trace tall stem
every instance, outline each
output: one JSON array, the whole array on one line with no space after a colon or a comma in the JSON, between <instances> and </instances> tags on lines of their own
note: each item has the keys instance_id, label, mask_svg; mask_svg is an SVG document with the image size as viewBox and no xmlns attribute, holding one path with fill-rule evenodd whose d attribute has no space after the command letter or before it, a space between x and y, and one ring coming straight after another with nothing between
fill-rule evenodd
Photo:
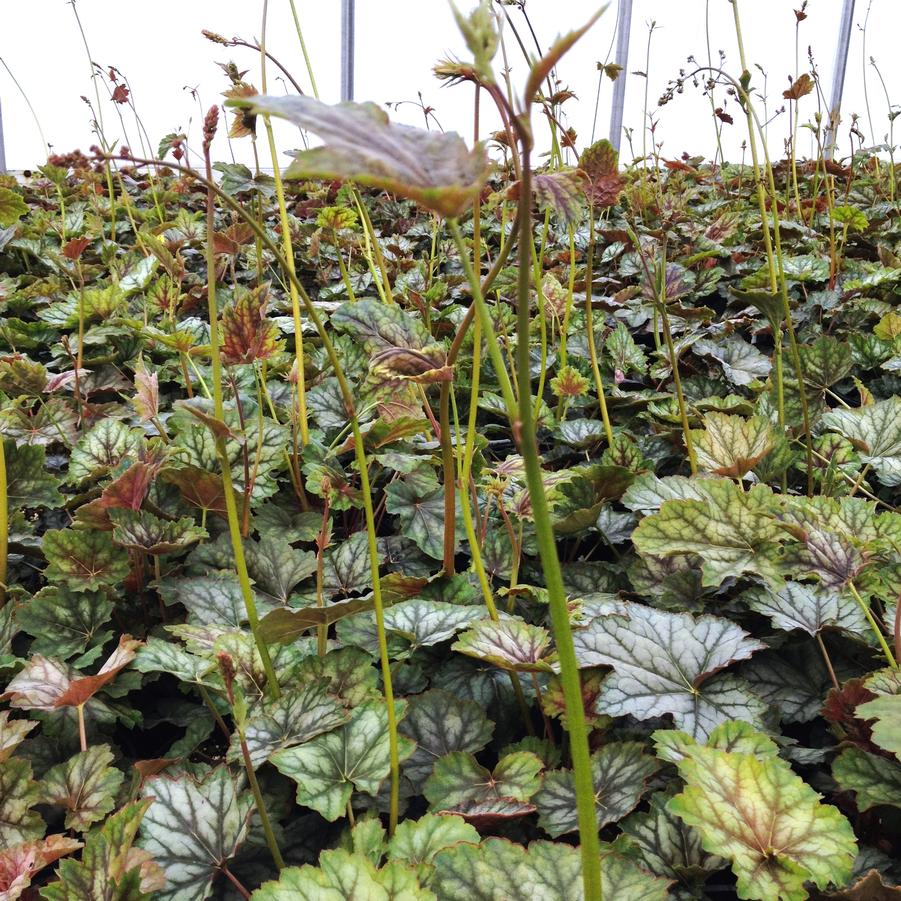
<instances>
[{"instance_id":1,"label":"tall stem","mask_svg":"<svg viewBox=\"0 0 901 901\"><path fill-rule=\"evenodd\" d=\"M293 281L288 280L292 309L295 349L295 363L297 370L297 413L299 421L301 442L302 446L309 444L309 429L306 399L302 326L299 296ZM282 179L270 116L264 113L263 117L273 168L273 174L280 219L284 254L290 273L295 274L295 259ZM261 69L261 81L263 94L267 93L266 62L266 53L265 49L268 0L264 0L262 28L260 43Z\"/></svg>"},{"instance_id":2,"label":"tall stem","mask_svg":"<svg viewBox=\"0 0 901 901\"><path fill-rule=\"evenodd\" d=\"M4 606L6 602L8 571L8 489L4 442L0 436L0 607Z\"/></svg>"},{"instance_id":3,"label":"tall stem","mask_svg":"<svg viewBox=\"0 0 901 901\"><path fill-rule=\"evenodd\" d=\"M548 592L550 613L559 663L571 748L581 849L583 885L586 901L600 901L602 894L600 864L600 851L594 789L581 683L570 622L566 594L542 477L536 432L531 407L530 347L529 340L531 317L530 313L531 179L530 151L531 137L526 112L519 123L520 139L522 146L520 226L518 251L519 259L517 290L517 362L519 389L519 405L514 434L518 434L533 514L536 537Z\"/></svg>"},{"instance_id":4,"label":"tall stem","mask_svg":"<svg viewBox=\"0 0 901 901\"><path fill-rule=\"evenodd\" d=\"M268 689L272 697L279 698L280 692L267 645L259 630L259 619L245 559L239 516L235 500L230 464L227 453L225 438L221 435L215 435L215 444L221 470L229 530L237 574L247 617L266 676ZM206 208L207 239L206 246L208 310L214 409L214 416L224 422L224 411L217 300L216 295L216 269L213 242L215 229L214 193L208 189ZM213 107L217 114L205 128L209 137L204 143L204 153L207 181L212 183L212 169L209 146L214 130L219 108Z\"/></svg>"}]
</instances>

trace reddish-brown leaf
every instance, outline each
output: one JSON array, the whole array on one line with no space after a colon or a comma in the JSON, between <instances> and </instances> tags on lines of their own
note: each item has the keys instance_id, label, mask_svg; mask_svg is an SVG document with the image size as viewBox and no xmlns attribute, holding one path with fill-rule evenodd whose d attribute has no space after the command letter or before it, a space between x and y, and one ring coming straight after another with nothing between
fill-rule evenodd
<instances>
[{"instance_id":1,"label":"reddish-brown leaf","mask_svg":"<svg viewBox=\"0 0 901 901\"><path fill-rule=\"evenodd\" d=\"M268 286L262 286L242 295L235 304L224 312L222 318L223 341L222 346L222 357L228 364L247 363L268 358L280 349L281 343L278 339L278 329L272 321L265 317L268 304Z\"/></svg>"}]
</instances>

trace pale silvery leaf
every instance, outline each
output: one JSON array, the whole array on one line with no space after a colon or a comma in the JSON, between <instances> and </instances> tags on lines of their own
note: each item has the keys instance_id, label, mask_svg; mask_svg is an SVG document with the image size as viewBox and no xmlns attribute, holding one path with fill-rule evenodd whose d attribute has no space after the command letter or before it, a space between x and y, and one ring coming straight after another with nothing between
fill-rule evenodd
<instances>
[{"instance_id":1,"label":"pale silvery leaf","mask_svg":"<svg viewBox=\"0 0 901 901\"><path fill-rule=\"evenodd\" d=\"M461 629L482 618L484 614L483 608L476 606L464 606L438 601L416 598L395 604L385 612L385 628L390 631L400 633L411 642L411 650L423 646L433 645L450 639Z\"/></svg>"},{"instance_id":2,"label":"pale silvery leaf","mask_svg":"<svg viewBox=\"0 0 901 901\"><path fill-rule=\"evenodd\" d=\"M694 342L693 349L695 353L711 356L719 362L727 378L735 385L746 386L757 380L765 379L771 368L770 360L752 345L736 334L718 341L703 339Z\"/></svg>"},{"instance_id":3,"label":"pale silvery leaf","mask_svg":"<svg viewBox=\"0 0 901 901\"><path fill-rule=\"evenodd\" d=\"M327 691L328 684L325 680L305 683L296 690L285 691L279 699L266 703L263 708L250 716L245 727L245 738L251 760L255 767L262 765L274 751L308 741L345 723L350 716ZM238 733L233 733L228 757L235 761L241 761L241 752Z\"/></svg>"},{"instance_id":4,"label":"pale silvery leaf","mask_svg":"<svg viewBox=\"0 0 901 901\"><path fill-rule=\"evenodd\" d=\"M842 629L860 635L867 635L869 626L859 606L850 595L810 584L789 581L778 592L764 586L753 588L744 593L743 598L751 609L769 618L776 628L786 631L801 629L813 636L825 628Z\"/></svg>"},{"instance_id":5,"label":"pale silvery leaf","mask_svg":"<svg viewBox=\"0 0 901 901\"><path fill-rule=\"evenodd\" d=\"M822 415L821 423L824 428L841 434L850 440L861 453L861 459L872 466L883 485L894 486L901 484L901 397L894 396L888 399L856 409L834 409Z\"/></svg>"},{"instance_id":6,"label":"pale silvery leaf","mask_svg":"<svg viewBox=\"0 0 901 901\"><path fill-rule=\"evenodd\" d=\"M233 857L246 837L247 825L253 802L250 792L239 791L228 768L220 765L199 782L187 775L171 778L164 775L152 778L145 783L144 797L154 799L142 822L140 844L165 871L166 887L155 896L162 901L202 901L209 896L210 888L221 867Z\"/></svg>"},{"instance_id":7,"label":"pale silvery leaf","mask_svg":"<svg viewBox=\"0 0 901 901\"><path fill-rule=\"evenodd\" d=\"M630 714L641 720L671 714L677 727L693 735L706 736L717 724L730 719L756 721L763 711L763 705L742 681L730 675L711 676L734 661L744 659L765 646L728 620L707 615L696 618L688 614L672 613L636 604L627 604L627 618L620 615L598 617L574 633L577 658L581 667L612 666L615 670L602 684L597 703L598 712L618 716Z\"/></svg>"}]
</instances>

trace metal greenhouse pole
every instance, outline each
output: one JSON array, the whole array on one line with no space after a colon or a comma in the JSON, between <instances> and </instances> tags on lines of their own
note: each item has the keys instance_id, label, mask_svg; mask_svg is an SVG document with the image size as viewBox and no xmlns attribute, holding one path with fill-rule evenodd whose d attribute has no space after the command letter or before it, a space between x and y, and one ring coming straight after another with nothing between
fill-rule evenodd
<instances>
[{"instance_id":1,"label":"metal greenhouse pole","mask_svg":"<svg viewBox=\"0 0 901 901\"><path fill-rule=\"evenodd\" d=\"M342 0L341 17L341 101L353 101L354 91L355 24L355 0Z\"/></svg>"},{"instance_id":2,"label":"metal greenhouse pole","mask_svg":"<svg viewBox=\"0 0 901 901\"><path fill-rule=\"evenodd\" d=\"M617 38L615 56L615 63L622 68L614 83L614 89L609 132L609 139L618 152L620 148L627 77L627 69L632 17L632 0L619 0L617 18Z\"/></svg>"},{"instance_id":3,"label":"metal greenhouse pole","mask_svg":"<svg viewBox=\"0 0 901 901\"><path fill-rule=\"evenodd\" d=\"M839 33L834 62L832 87L829 110L829 119L825 138L826 153L830 156L834 153L837 129L839 120L845 75L850 42L852 23L855 6L855 0L844 0L841 17Z\"/></svg>"},{"instance_id":4,"label":"metal greenhouse pole","mask_svg":"<svg viewBox=\"0 0 901 901\"><path fill-rule=\"evenodd\" d=\"M3 131L2 110L2 102L0 102L0 174L5 174L7 171L6 166Z\"/></svg>"}]
</instances>

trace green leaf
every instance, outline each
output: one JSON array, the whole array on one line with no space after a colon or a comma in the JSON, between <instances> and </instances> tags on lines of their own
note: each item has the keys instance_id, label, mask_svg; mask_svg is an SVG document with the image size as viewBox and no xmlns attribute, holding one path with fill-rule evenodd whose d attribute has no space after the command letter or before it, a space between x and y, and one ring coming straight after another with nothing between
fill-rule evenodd
<instances>
[{"instance_id":1,"label":"green leaf","mask_svg":"<svg viewBox=\"0 0 901 901\"><path fill-rule=\"evenodd\" d=\"M266 883L253 894L254 901L437 901L432 892L421 887L415 873L398 862L391 862L380 870L364 856L340 848L324 851L320 856L318 868L308 865L283 869L278 880Z\"/></svg>"},{"instance_id":2,"label":"green leaf","mask_svg":"<svg viewBox=\"0 0 901 901\"><path fill-rule=\"evenodd\" d=\"M890 486L901 484L901 397L895 396L857 409L835 409L824 414L821 419L822 427L839 433L851 441L855 448L861 451L861 459L872 466L882 484Z\"/></svg>"},{"instance_id":3,"label":"green leaf","mask_svg":"<svg viewBox=\"0 0 901 901\"><path fill-rule=\"evenodd\" d=\"M658 768L658 762L644 753L643 744L636 742L614 742L605 745L591 756L591 764L598 824L598 828L617 822L633 810L646 790L648 781ZM578 827L575 782L572 770L560 769L545 774L542 786L533 799L539 813L539 825L554 838L576 831Z\"/></svg>"},{"instance_id":4,"label":"green leaf","mask_svg":"<svg viewBox=\"0 0 901 901\"><path fill-rule=\"evenodd\" d=\"M859 705L856 709L857 716L866 720L875 720L871 726L872 739L879 746L901 758L901 695L885 695L863 704Z\"/></svg>"},{"instance_id":5,"label":"green leaf","mask_svg":"<svg viewBox=\"0 0 901 901\"><path fill-rule=\"evenodd\" d=\"M0 711L0 764L7 760L26 737L31 730L38 725L35 721L24 719L10 719L10 711Z\"/></svg>"},{"instance_id":6,"label":"green leaf","mask_svg":"<svg viewBox=\"0 0 901 901\"><path fill-rule=\"evenodd\" d=\"M641 864L655 875L677 881L688 890L690 898L698 896L701 886L709 874L728 865L725 860L704 850L699 832L679 819L668 807L672 794L658 792L650 797L647 811L634 812L619 824L625 838L617 841L614 847L622 845L637 850Z\"/></svg>"},{"instance_id":7,"label":"green leaf","mask_svg":"<svg viewBox=\"0 0 901 901\"><path fill-rule=\"evenodd\" d=\"M273 752L308 741L323 733L333 730L347 722L349 715L327 691L328 683L324 681L306 682L295 690L285 691L279 699L266 703L262 710L256 711L249 717L245 727L245 737L251 760L256 768L266 762ZM233 733L228 758L237 761L242 760L238 733Z\"/></svg>"},{"instance_id":8,"label":"green leaf","mask_svg":"<svg viewBox=\"0 0 901 901\"><path fill-rule=\"evenodd\" d=\"M492 772L478 763L471 753L453 752L439 759L424 786L423 792L432 810L450 810L466 816L469 809L499 801L511 800L519 803L520 815L534 809L528 802L541 785L540 774L544 763L532 752L520 751L503 756Z\"/></svg>"},{"instance_id":9,"label":"green leaf","mask_svg":"<svg viewBox=\"0 0 901 901\"><path fill-rule=\"evenodd\" d=\"M425 480L425 484L412 484L406 481L396 481L389 485L385 490L386 500L385 509L390 513L398 516L401 534L413 540L422 551L434 559L443 559L444 525L444 489L439 485L433 474L429 473L429 478Z\"/></svg>"},{"instance_id":10,"label":"green leaf","mask_svg":"<svg viewBox=\"0 0 901 901\"><path fill-rule=\"evenodd\" d=\"M716 475L725 476L741 479L769 453L773 446L773 434L770 424L759 416L746 420L742 417L713 412L703 416L704 430L691 430L699 466L703 469Z\"/></svg>"},{"instance_id":11,"label":"green leaf","mask_svg":"<svg viewBox=\"0 0 901 901\"><path fill-rule=\"evenodd\" d=\"M845 378L850 372L853 366L851 348L849 344L828 336L822 336L812 343L801 347L802 369L805 381L823 391Z\"/></svg>"},{"instance_id":12,"label":"green leaf","mask_svg":"<svg viewBox=\"0 0 901 901\"><path fill-rule=\"evenodd\" d=\"M407 819L400 823L388 846L389 857L393 860L398 860L417 869L423 879L432 871L431 864L437 854L441 851L461 843L477 844L481 837L473 826L465 822L461 817L449 815L426 814L417 820Z\"/></svg>"},{"instance_id":13,"label":"green leaf","mask_svg":"<svg viewBox=\"0 0 901 901\"><path fill-rule=\"evenodd\" d=\"M713 729L703 744L708 747L723 751L754 755L761 759L777 757L780 749L770 737L758 731L749 723L737 720L725 722ZM658 758L675 764L689 756L690 749L697 747L699 743L691 736L684 732L676 730L657 730L651 736L655 743L655 753Z\"/></svg>"},{"instance_id":14,"label":"green leaf","mask_svg":"<svg viewBox=\"0 0 901 901\"><path fill-rule=\"evenodd\" d=\"M107 513L114 526L112 534L113 541L125 548L129 548L153 555L176 553L208 536L206 530L196 525L192 517L183 517L176 520L165 520L145 510L112 509Z\"/></svg>"},{"instance_id":15,"label":"green leaf","mask_svg":"<svg viewBox=\"0 0 901 901\"><path fill-rule=\"evenodd\" d=\"M151 898L149 893L161 887L165 880L158 866L147 858L145 853L131 846L150 800L130 803L108 818L100 829L90 832L85 839L85 846L80 860L68 859L61 861L58 869L59 881L42 888L42 897L48 901L81 901L99 899L106 901L140 901ZM170 896L154 894L154 898Z\"/></svg>"},{"instance_id":16,"label":"green leaf","mask_svg":"<svg viewBox=\"0 0 901 901\"><path fill-rule=\"evenodd\" d=\"M131 568L127 551L114 544L109 533L97 531L85 531L69 529L45 531L42 541L42 549L48 563L43 576L49 581L64 582L68 590L75 592L96 590L119 583L127 576Z\"/></svg>"},{"instance_id":17,"label":"green leaf","mask_svg":"<svg viewBox=\"0 0 901 901\"><path fill-rule=\"evenodd\" d=\"M234 856L246 837L248 818L254 802L249 792L239 791L227 766L220 766L210 771L201 781L184 774L176 778L161 776L150 778L144 785L144 797L153 801L142 822L140 844L165 871L166 888L155 896L160 901L199 901L208 897L211 885L223 866Z\"/></svg>"},{"instance_id":18,"label":"green leaf","mask_svg":"<svg viewBox=\"0 0 901 901\"><path fill-rule=\"evenodd\" d=\"M44 833L44 823L40 815L30 809L40 801L40 785L32 781L32 769L30 761L19 758L11 758L0 764L0 847L7 847L15 844L42 837Z\"/></svg>"},{"instance_id":19,"label":"green leaf","mask_svg":"<svg viewBox=\"0 0 901 901\"><path fill-rule=\"evenodd\" d=\"M826 628L842 629L860 635L867 634L868 626L866 619L858 604L849 595L810 584L788 581L778 592L763 586L748 590L741 596L751 609L769 618L776 628L786 631L800 629L813 636Z\"/></svg>"},{"instance_id":20,"label":"green leaf","mask_svg":"<svg viewBox=\"0 0 901 901\"><path fill-rule=\"evenodd\" d=\"M556 656L550 650L551 636L547 629L516 618L505 619L497 621L486 619L478 622L460 636L451 649L487 662L510 671L521 672L550 672Z\"/></svg>"},{"instance_id":21,"label":"green leaf","mask_svg":"<svg viewBox=\"0 0 901 901\"><path fill-rule=\"evenodd\" d=\"M371 609L374 600L370 597L352 598L342 602L327 603L323 606L308 606L296 609L279 607L266 614L260 621L260 636L268 643L292 643L306 631L319 625L329 625L360 612Z\"/></svg>"},{"instance_id":22,"label":"green leaf","mask_svg":"<svg viewBox=\"0 0 901 901\"><path fill-rule=\"evenodd\" d=\"M889 805L901 808L901 763L865 751L858 747L847 747L836 759L833 764L832 773L842 790L856 793L857 808L862 812L881 805Z\"/></svg>"},{"instance_id":23,"label":"green leaf","mask_svg":"<svg viewBox=\"0 0 901 901\"><path fill-rule=\"evenodd\" d=\"M95 479L105 476L126 457L135 458L143 442L143 433L139 430L129 428L118 420L107 418L101 420L77 442L70 455L67 481L78 486L89 479Z\"/></svg>"},{"instance_id":24,"label":"green leaf","mask_svg":"<svg viewBox=\"0 0 901 901\"><path fill-rule=\"evenodd\" d=\"M418 790L431 773L437 760L452 752L464 752L475 753L483 749L492 737L493 725L479 704L439 689L432 689L424 693L410 698L407 715L399 726L399 731L416 742L416 749L404 765L404 773Z\"/></svg>"},{"instance_id":25,"label":"green leaf","mask_svg":"<svg viewBox=\"0 0 901 901\"><path fill-rule=\"evenodd\" d=\"M599 616L574 634L577 658L581 667L612 666L615 670L604 682L598 696L597 711L615 716L632 715L641 720L671 714L677 727L693 735L706 736L720 723L730 719L758 720L764 707L742 681L730 675L713 675L733 661L747 658L764 646L729 620L705 615L697 618L688 614L667 612L629 602L626 606L626 615Z\"/></svg>"},{"instance_id":26,"label":"green leaf","mask_svg":"<svg viewBox=\"0 0 901 901\"><path fill-rule=\"evenodd\" d=\"M64 585L45 587L16 610L16 620L23 630L34 638L29 652L65 659L84 652L88 646L105 641L109 633L100 631L110 621L114 603L104 591L73 591Z\"/></svg>"},{"instance_id":27,"label":"green leaf","mask_svg":"<svg viewBox=\"0 0 901 901\"><path fill-rule=\"evenodd\" d=\"M169 674L184 682L201 684L205 682L205 678L212 670L217 669L216 665L208 659L189 653L176 643L151 636L138 652L134 661L134 669L143 673L163 672Z\"/></svg>"},{"instance_id":28,"label":"green leaf","mask_svg":"<svg viewBox=\"0 0 901 901\"><path fill-rule=\"evenodd\" d=\"M328 680L330 692L340 699L345 706L354 708L377 695L377 671L373 668L371 656L364 651L353 647L330 650L324 658L313 656L307 657L301 662L296 671L298 682L314 681L320 678Z\"/></svg>"},{"instance_id":29,"label":"green leaf","mask_svg":"<svg viewBox=\"0 0 901 901\"><path fill-rule=\"evenodd\" d=\"M584 898L579 849L566 844L543 841L532 842L527 848L502 838L488 838L478 845L460 844L444 850L435 856L436 875L430 883L442 901L580 901ZM602 855L601 868L603 897L612 901L667 901L670 880L653 876L630 859L608 851Z\"/></svg>"},{"instance_id":30,"label":"green leaf","mask_svg":"<svg viewBox=\"0 0 901 901\"><path fill-rule=\"evenodd\" d=\"M477 606L467 606L418 598L407 601L402 601L390 607L385 613L385 628L392 632L399 633L411 643L411 651L420 647L434 645L451 639L461 629L484 617L484 609Z\"/></svg>"},{"instance_id":31,"label":"green leaf","mask_svg":"<svg viewBox=\"0 0 901 901\"><path fill-rule=\"evenodd\" d=\"M774 585L780 585L779 546L786 533L775 519L776 501L771 490L759 484L746 492L730 480L704 481L702 488L704 498L696 500L672 500L664 503L658 512L643 518L633 534L633 542L641 555L670 556L676 554L696 554L703 559L703 586L718 587L725 578L745 573L758 575Z\"/></svg>"},{"instance_id":32,"label":"green leaf","mask_svg":"<svg viewBox=\"0 0 901 901\"><path fill-rule=\"evenodd\" d=\"M446 217L457 217L470 208L487 176L487 156L482 147L469 151L458 134L423 130L391 123L384 112L373 103L328 105L306 96L256 96L244 101L229 101L233 105L249 106L255 113L266 113L285 118L322 139L325 146L297 153L286 177L354 180L361 184L405 196Z\"/></svg>"},{"instance_id":33,"label":"green leaf","mask_svg":"<svg viewBox=\"0 0 901 901\"><path fill-rule=\"evenodd\" d=\"M344 596L357 592L361 592L371 588L372 584L367 534L365 530L353 533L342 542L328 549L324 554L323 569L323 589L331 595L340 594Z\"/></svg>"},{"instance_id":34,"label":"green leaf","mask_svg":"<svg viewBox=\"0 0 901 901\"><path fill-rule=\"evenodd\" d=\"M6 441L4 445L7 475L7 498L9 510L39 507L56 508L63 505L63 497L59 491L59 481L45 470L45 449L38 445L25 445L20 447L14 441Z\"/></svg>"},{"instance_id":35,"label":"green leaf","mask_svg":"<svg viewBox=\"0 0 901 901\"><path fill-rule=\"evenodd\" d=\"M271 755L272 762L282 773L297 782L297 802L303 806L311 807L331 822L343 816L354 789L375 796L389 772L388 714L386 704L370 700L353 710L350 721L334 731L321 735L302 745L277 751ZM402 737L399 741L400 758L405 759L413 752L414 743Z\"/></svg>"},{"instance_id":36,"label":"green leaf","mask_svg":"<svg viewBox=\"0 0 901 901\"><path fill-rule=\"evenodd\" d=\"M114 756L108 745L95 745L49 770L40 781L41 802L63 807L66 811L65 827L79 832L85 832L90 825L104 818L115 807L115 799L124 779L124 773L111 766Z\"/></svg>"},{"instance_id":37,"label":"green leaf","mask_svg":"<svg viewBox=\"0 0 901 901\"><path fill-rule=\"evenodd\" d=\"M737 878L738 897L763 901L802 901L809 896L803 885L809 881L824 889L831 881L841 886L849 879L857 845L850 823L833 807L820 803L820 796L792 771L790 765L778 758L761 759L751 754L731 753L696 745L677 766L687 786L670 803L670 810L700 832L705 850L728 859Z\"/></svg>"},{"instance_id":38,"label":"green leaf","mask_svg":"<svg viewBox=\"0 0 901 901\"><path fill-rule=\"evenodd\" d=\"M20 194L6 187L0 187L0 228L7 228L12 226L21 218L28 213L29 208L22 198Z\"/></svg>"}]
</instances>

